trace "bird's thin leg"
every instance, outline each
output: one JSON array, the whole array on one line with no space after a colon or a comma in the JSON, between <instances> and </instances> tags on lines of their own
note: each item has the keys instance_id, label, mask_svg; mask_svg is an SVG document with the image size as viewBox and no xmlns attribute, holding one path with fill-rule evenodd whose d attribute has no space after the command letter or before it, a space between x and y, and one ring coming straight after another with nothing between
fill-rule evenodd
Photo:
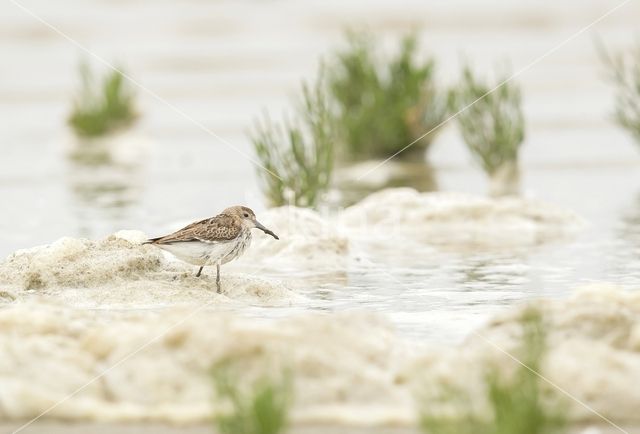
<instances>
[{"instance_id":1,"label":"bird's thin leg","mask_svg":"<svg viewBox=\"0 0 640 434\"><path fill-rule=\"evenodd\" d=\"M221 292L220 281L220 264L218 264L216 265L217 271L216 283L217 285L217 292L219 293Z\"/></svg>"},{"instance_id":2,"label":"bird's thin leg","mask_svg":"<svg viewBox=\"0 0 640 434\"><path fill-rule=\"evenodd\" d=\"M204 266L201 266L198 271L195 277L200 277L202 271Z\"/></svg>"}]
</instances>

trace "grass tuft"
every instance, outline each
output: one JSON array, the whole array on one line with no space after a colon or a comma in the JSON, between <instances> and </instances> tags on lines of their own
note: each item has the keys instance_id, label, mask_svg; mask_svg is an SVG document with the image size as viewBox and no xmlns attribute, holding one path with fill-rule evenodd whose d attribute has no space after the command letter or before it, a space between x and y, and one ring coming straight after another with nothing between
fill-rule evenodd
<instances>
[{"instance_id":1,"label":"grass tuft","mask_svg":"<svg viewBox=\"0 0 640 434\"><path fill-rule=\"evenodd\" d=\"M134 108L134 94L120 71L110 70L99 82L87 64L83 63L79 69L82 83L81 88L74 101L72 111L68 119L69 124L78 136L85 137L96 137L108 134L131 125L137 119L137 114Z\"/></svg>"},{"instance_id":2,"label":"grass tuft","mask_svg":"<svg viewBox=\"0 0 640 434\"><path fill-rule=\"evenodd\" d=\"M463 137L473 157L484 171L490 176L494 176L507 165L517 165L519 149L524 139L525 129L523 112L521 106L521 93L519 87L511 81L504 84L490 94L492 87L482 82L475 77L470 68L466 67L463 72L463 76L458 88L451 95L451 103L456 111L463 110L457 117L458 123Z\"/></svg>"},{"instance_id":3,"label":"grass tuft","mask_svg":"<svg viewBox=\"0 0 640 434\"><path fill-rule=\"evenodd\" d=\"M626 54L620 53L614 55L609 53L600 41L598 47L600 55L608 70L608 78L615 88L615 101L614 118L617 123L625 129L629 131L635 140L640 144L640 42L633 50Z\"/></svg>"},{"instance_id":4,"label":"grass tuft","mask_svg":"<svg viewBox=\"0 0 640 434\"><path fill-rule=\"evenodd\" d=\"M251 136L254 149L263 168L258 168L258 174L262 180L264 193L272 206L279 206L288 204L306 207L316 207L324 194L330 188L334 156L334 142L332 124L325 92L322 74L313 87L303 83L302 90L302 102L295 120L286 119L282 124L274 124L267 115L258 123Z\"/></svg>"},{"instance_id":5,"label":"grass tuft","mask_svg":"<svg viewBox=\"0 0 640 434\"><path fill-rule=\"evenodd\" d=\"M464 394L447 391L446 398L459 411L455 417L447 417L431 413L427 410L423 411L420 417L421 428L426 434L559 434L565 432L566 420L562 405L553 407L544 398L549 398L541 386L541 380L536 373L540 372L542 363L546 350L546 334L543 326L541 313L535 309L527 309L520 320L523 332L522 345L517 357L525 366L519 365L513 375L506 379L494 368L488 371L485 377L487 395L491 416L489 420L483 419L469 411L464 411L463 406L469 406L470 400L464 401Z\"/></svg>"},{"instance_id":6,"label":"grass tuft","mask_svg":"<svg viewBox=\"0 0 640 434\"><path fill-rule=\"evenodd\" d=\"M446 95L439 91L435 83L435 60L418 61L418 43L415 35L409 35L400 40L398 54L390 60L381 59L378 55L375 44L368 33L347 32L347 47L333 55L328 63L328 87L335 117L338 137L345 150L345 157L355 160L390 157L417 139L416 143L398 155L399 158L409 158L425 151L435 136L437 130L424 137L420 137L442 122L447 114Z\"/></svg>"},{"instance_id":7,"label":"grass tuft","mask_svg":"<svg viewBox=\"0 0 640 434\"><path fill-rule=\"evenodd\" d=\"M288 413L291 402L292 388L290 372L286 371L275 377L262 377L244 389L238 373L232 369L227 362L214 367L212 374L217 397L229 403L231 411L227 413L216 417L214 422L220 434L278 434L283 433L288 423Z\"/></svg>"}]
</instances>

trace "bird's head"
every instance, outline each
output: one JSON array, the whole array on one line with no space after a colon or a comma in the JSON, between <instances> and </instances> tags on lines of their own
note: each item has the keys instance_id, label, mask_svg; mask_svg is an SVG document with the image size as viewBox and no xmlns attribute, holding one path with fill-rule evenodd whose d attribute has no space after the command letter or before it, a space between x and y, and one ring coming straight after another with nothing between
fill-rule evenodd
<instances>
[{"instance_id":1,"label":"bird's head","mask_svg":"<svg viewBox=\"0 0 640 434\"><path fill-rule=\"evenodd\" d=\"M248 229L257 228L261 230L265 233L273 237L278 240L279 238L276 234L257 221L255 214L250 208L243 206L235 206L225 209L221 214L231 215L235 217L239 218L242 223L243 227Z\"/></svg>"}]
</instances>

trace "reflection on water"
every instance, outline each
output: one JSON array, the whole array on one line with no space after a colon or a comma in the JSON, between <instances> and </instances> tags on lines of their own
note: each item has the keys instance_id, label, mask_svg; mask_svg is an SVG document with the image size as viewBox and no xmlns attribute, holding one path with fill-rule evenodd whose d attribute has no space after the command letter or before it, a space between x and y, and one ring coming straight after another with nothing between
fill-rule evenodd
<instances>
[{"instance_id":1,"label":"reflection on water","mask_svg":"<svg viewBox=\"0 0 640 434\"><path fill-rule=\"evenodd\" d=\"M613 243L616 251L616 260L611 262L611 273L616 276L616 280L631 285L636 285L640 278L640 194L636 194L634 200L622 211L620 219L615 228L617 236Z\"/></svg>"},{"instance_id":2,"label":"reflection on water","mask_svg":"<svg viewBox=\"0 0 640 434\"><path fill-rule=\"evenodd\" d=\"M634 253L640 252L640 194L636 194L634 199L628 208L623 211L617 230L621 240L624 240L636 249Z\"/></svg>"},{"instance_id":3,"label":"reflection on water","mask_svg":"<svg viewBox=\"0 0 640 434\"><path fill-rule=\"evenodd\" d=\"M301 281L296 290L301 291L307 300L296 302L294 306L276 309L255 307L250 311L256 316L278 317L302 312L308 309L320 311L339 311L347 309L361 309L383 313L390 318L403 335L422 340L449 342L460 339L488 315L500 307L523 299L539 296L538 288L532 284L528 274L537 272L524 264L527 255L518 251L502 251L473 255L462 253L443 253L424 245L422 249L412 245L411 251L394 251L392 243L385 247L365 240L359 240L351 244L351 256L348 266L348 279L342 283L317 281L313 284L306 284ZM275 270L264 270L264 274L286 281L292 280L288 274Z\"/></svg>"},{"instance_id":4,"label":"reflection on water","mask_svg":"<svg viewBox=\"0 0 640 434\"><path fill-rule=\"evenodd\" d=\"M517 162L509 161L500 166L494 173L489 176L489 194L494 197L517 195L521 193L521 189L520 170Z\"/></svg>"},{"instance_id":5,"label":"reflection on water","mask_svg":"<svg viewBox=\"0 0 640 434\"><path fill-rule=\"evenodd\" d=\"M511 255L500 253L489 255L485 254L468 256L461 259L459 263L452 269L452 277L460 286L470 291L494 288L497 288L506 290L521 285L526 282L525 276L528 269L525 264L525 256L514 251Z\"/></svg>"},{"instance_id":6,"label":"reflection on water","mask_svg":"<svg viewBox=\"0 0 640 434\"><path fill-rule=\"evenodd\" d=\"M66 179L72 196L73 207L78 224L79 233L87 237L95 236L95 222L106 219L112 222L125 222L129 220L131 208L140 203L143 194L142 181L142 158L129 150L125 155L129 156L133 155L136 159L123 159L118 147L122 147L121 136L109 136L99 139L88 139L75 141L68 155ZM135 142L125 141L123 146L135 146Z\"/></svg>"},{"instance_id":7,"label":"reflection on water","mask_svg":"<svg viewBox=\"0 0 640 434\"><path fill-rule=\"evenodd\" d=\"M100 175L94 171L83 173L79 171L74 171L73 174L71 188L79 205L91 208L113 209L112 216L118 216L120 212L125 212L125 208L137 202L140 195L138 190L131 185L132 180L122 177L118 174L109 173L106 177Z\"/></svg>"},{"instance_id":8,"label":"reflection on water","mask_svg":"<svg viewBox=\"0 0 640 434\"><path fill-rule=\"evenodd\" d=\"M373 192L386 188L401 187L411 187L421 192L429 192L438 190L437 176L436 171L431 164L424 159L424 155L414 161L392 160L386 162L380 161L370 161L363 163L358 163L351 166L344 166L337 169L335 186L340 192L343 206L352 205Z\"/></svg>"}]
</instances>

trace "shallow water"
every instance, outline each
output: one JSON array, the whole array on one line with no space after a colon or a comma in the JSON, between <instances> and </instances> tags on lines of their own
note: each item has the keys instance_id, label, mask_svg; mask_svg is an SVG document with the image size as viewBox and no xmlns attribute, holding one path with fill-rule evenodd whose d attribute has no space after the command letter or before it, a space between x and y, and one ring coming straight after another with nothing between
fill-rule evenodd
<instances>
[{"instance_id":1,"label":"shallow water","mask_svg":"<svg viewBox=\"0 0 640 434\"><path fill-rule=\"evenodd\" d=\"M597 33L614 48L629 45L634 38L640 5L631 3L539 63L519 78L524 87L528 137L522 156L524 194L571 209L591 224L575 238L534 247L460 252L429 248L410 252L415 260L408 260L402 246L392 241L372 249L363 238L354 243L345 274L303 273L255 266L255 274L297 282L309 300L290 307L247 307L243 313L259 316L280 316L309 311L373 310L388 315L404 335L428 341L456 342L496 310L532 297L563 297L580 284L602 280L635 290L640 280L640 158L632 141L607 120L612 98L593 48L592 34ZM403 8L396 2L327 2L304 7L293 1L263 2L252 1L184 2L179 6L148 1L60 3L26 0L21 2L97 53L124 65L140 82L244 152L251 152L243 133L264 106L278 113L303 77L313 74L319 57L339 41L343 24L368 24L386 37L420 23L425 44L442 61L442 81L452 82L463 52L481 69L508 58L516 71L613 7L610 1L519 2L517 6L491 2L491 7L473 2L407 2ZM0 114L4 120L0 133L0 196L4 212L0 214L0 254L53 241L63 236L99 238L122 228L134 228L156 235L239 202L264 210L251 162L151 96L140 92L142 121L132 134L123 138L117 165L98 168L67 159L67 148L73 140L63 124L76 80L75 71L80 51L8 2L0 6L0 50L5 60L0 71ZM439 135L431 154L440 190L484 194L488 188L480 172L472 166L453 125Z\"/></svg>"}]
</instances>

